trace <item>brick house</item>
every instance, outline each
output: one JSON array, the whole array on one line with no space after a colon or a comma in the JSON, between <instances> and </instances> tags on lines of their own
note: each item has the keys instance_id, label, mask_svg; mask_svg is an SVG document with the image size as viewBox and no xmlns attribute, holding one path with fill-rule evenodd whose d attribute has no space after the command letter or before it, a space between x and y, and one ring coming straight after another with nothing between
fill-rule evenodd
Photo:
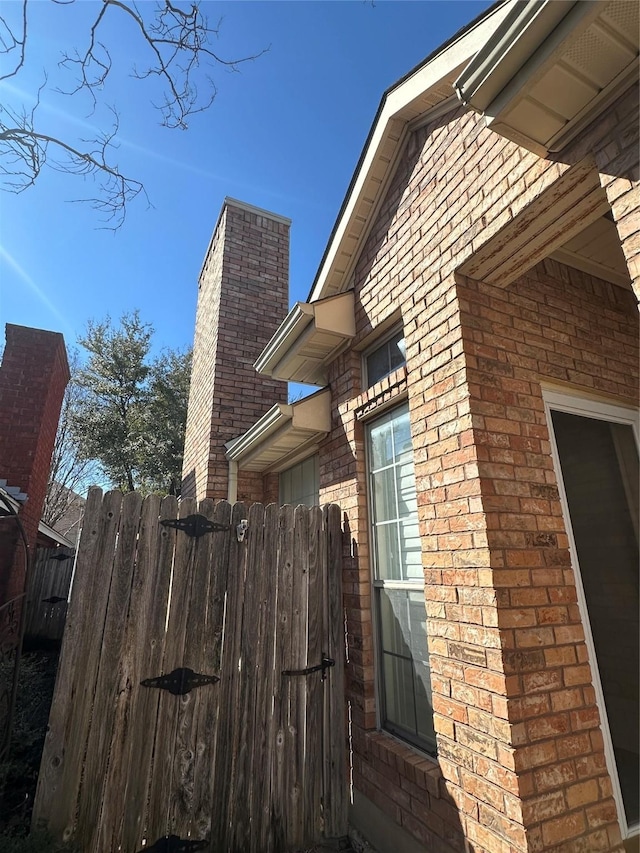
<instances>
[{"instance_id":1,"label":"brick house","mask_svg":"<svg viewBox=\"0 0 640 853\"><path fill-rule=\"evenodd\" d=\"M349 651L347 696L353 797L350 820L383 851L608 851L637 848L638 828L638 313L640 290L640 195L638 189L638 4L634 2L510 2L489 9L385 93L306 303L297 303L286 316L288 219L227 199L201 274L184 470L190 491L200 497L341 504L353 543L343 578ZM286 381L318 384L322 390L296 403L286 404Z\"/></svg>"}]
</instances>

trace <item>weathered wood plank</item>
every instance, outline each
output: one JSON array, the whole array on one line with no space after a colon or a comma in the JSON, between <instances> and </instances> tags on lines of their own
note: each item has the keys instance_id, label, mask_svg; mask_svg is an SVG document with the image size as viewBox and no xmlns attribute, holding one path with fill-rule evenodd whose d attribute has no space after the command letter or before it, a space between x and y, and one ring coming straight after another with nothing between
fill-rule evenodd
<instances>
[{"instance_id":1,"label":"weathered wood plank","mask_svg":"<svg viewBox=\"0 0 640 853\"><path fill-rule=\"evenodd\" d=\"M156 729L153 770L149 798L150 804L147 831L151 842L162 836L171 834L172 828L170 818L172 801L177 796L176 785L180 777L176 777L174 764L180 697L171 694L164 690L159 690L158 724ZM183 531L178 531L176 536L164 657L161 672L149 674L152 676L169 673L183 665L185 634L194 558L196 552L195 539L190 537ZM183 518L196 513L197 508L195 499L183 499L179 507L179 517Z\"/></svg>"},{"instance_id":2,"label":"weathered wood plank","mask_svg":"<svg viewBox=\"0 0 640 853\"><path fill-rule=\"evenodd\" d=\"M178 699L176 738L174 757L174 789L169 818L172 833L180 837L202 840L210 827L205 825L211 817L202 814L202 804L196 801L196 782L198 777L209 774L211 769L211 731L204 730L199 724L207 715L207 705L215 702L219 692L219 684L208 684L194 690ZM198 673L218 675L210 655L212 637L209 636L209 605L212 555L223 534L213 531L196 540L185 626L183 665ZM210 500L203 500L197 512L210 520L214 518L214 503ZM194 825L197 811L200 827Z\"/></svg>"},{"instance_id":3,"label":"weathered wood plank","mask_svg":"<svg viewBox=\"0 0 640 853\"><path fill-rule=\"evenodd\" d=\"M322 836L322 736L324 689L321 672L308 677L307 689L305 730L306 760L303 818L305 844L311 844ZM307 658L310 662L319 661L328 650L325 644L323 629L323 614L325 610L325 580L326 564L323 534L323 520L321 507L312 507L309 512L309 539L308 624L307 628L308 642ZM326 677L331 677L330 671Z\"/></svg>"},{"instance_id":4,"label":"weathered wood plank","mask_svg":"<svg viewBox=\"0 0 640 853\"><path fill-rule=\"evenodd\" d=\"M300 848L306 842L303 836L304 824L303 792L305 784L305 736L307 681L318 674L306 676L290 676L288 724L286 732L286 758L287 822L286 837L288 849ZM309 557L309 508L301 505L294 509L292 585L291 600L291 629L287 669L298 670L318 664L321 659L313 660L307 658L307 613Z\"/></svg>"},{"instance_id":5,"label":"weathered wood plank","mask_svg":"<svg viewBox=\"0 0 640 853\"><path fill-rule=\"evenodd\" d=\"M142 507L136 558L129 608L123 628L124 636L121 655L121 674L114 725L114 737L105 788L106 792L97 840L93 848L99 850L139 850L144 838L144 819L150 772L158 699L154 692L140 687L141 680L158 671L162 658L171 561L175 531L159 527L160 517L176 518L177 502L172 496L161 502L160 496L150 495L145 499Z\"/></svg>"},{"instance_id":6,"label":"weathered wood plank","mask_svg":"<svg viewBox=\"0 0 640 853\"><path fill-rule=\"evenodd\" d=\"M106 612L94 700L95 709L91 720L78 807L78 826L75 836L80 845L88 849L98 849L94 837L94 831L98 828L104 795L109 795L105 790L105 783L114 732L115 713L119 689L124 689L121 667L123 628L129 608L133 569L135 561L142 498L139 493L132 492L125 495L122 502L120 526Z\"/></svg>"},{"instance_id":7,"label":"weathered wood plank","mask_svg":"<svg viewBox=\"0 0 640 853\"><path fill-rule=\"evenodd\" d=\"M194 776L192 820L190 824L191 838L202 839L211 837L212 803L217 790L214 769L220 707L220 682L202 694L194 712L193 725L196 742L196 764ZM195 590L195 595L202 595L207 608L199 637L194 640L201 648L202 671L220 676L226 587L231 537L236 535L234 530L213 533L210 541L206 591ZM212 517L216 523L230 527L231 519L231 506L225 501L220 501L215 506Z\"/></svg>"},{"instance_id":8,"label":"weathered wood plank","mask_svg":"<svg viewBox=\"0 0 640 853\"><path fill-rule=\"evenodd\" d=\"M340 506L330 505L325 508L326 534L328 538L327 567L328 654L335 660L335 666L331 669L326 682L325 749L325 786L324 795L325 833L327 837L340 837L347 833L346 752L344 674L345 662L344 619L342 597L342 566L343 540Z\"/></svg>"},{"instance_id":9,"label":"weathered wood plank","mask_svg":"<svg viewBox=\"0 0 640 853\"><path fill-rule=\"evenodd\" d=\"M262 560L264 529L264 505L255 503L249 508L248 515L249 528L246 534L246 567L241 638L240 643L240 667L238 671L239 686L235 715L239 726L235 749L236 766L235 783L229 818L231 826L230 848L234 850L249 850L251 834L254 828L251 824L251 790L253 784L261 784L261 779L254 776L252 764L253 742L257 723L256 688L258 678L262 676L258 669L260 633L258 628L260 616L260 580L264 572ZM256 768L256 773L261 774L263 768Z\"/></svg>"},{"instance_id":10,"label":"weathered wood plank","mask_svg":"<svg viewBox=\"0 0 640 853\"><path fill-rule=\"evenodd\" d=\"M283 671L290 668L292 601L294 546L293 521L294 511L291 506L280 507L278 535L278 562L277 585L278 590L276 628L276 647L274 665L274 706L273 711L275 730L274 735L274 757L272 769L272 789L273 793L272 820L268 851L286 850L287 813L288 803L287 778L289 709L291 678L282 675Z\"/></svg>"},{"instance_id":11,"label":"weathered wood plank","mask_svg":"<svg viewBox=\"0 0 640 853\"><path fill-rule=\"evenodd\" d=\"M243 503L235 503L232 512L232 531L230 546L223 647L220 677L220 706L221 710L215 761L215 785L212 815L212 849L227 849L231 835L230 806L235 788L236 753L240 735L237 713L238 704L240 651L243 613L247 541L238 542L234 532L241 520L248 517Z\"/></svg>"},{"instance_id":12,"label":"weathered wood plank","mask_svg":"<svg viewBox=\"0 0 640 853\"><path fill-rule=\"evenodd\" d=\"M278 527L279 509L274 503L265 508L262 566L259 574L261 609L258 630L261 638L258 669L260 673L256 696L256 709L257 717L253 759L254 781L251 792L251 813L252 825L256 828L252 831L250 849L251 853L270 853L269 843L273 797L272 784L275 730L273 707L275 672L274 666L278 580Z\"/></svg>"},{"instance_id":13,"label":"weathered wood plank","mask_svg":"<svg viewBox=\"0 0 640 853\"><path fill-rule=\"evenodd\" d=\"M91 489L88 496L74 582L40 771L33 815L33 826L46 825L55 837L67 840L74 835L77 801L83 770L83 762L88 736L102 642L122 499L120 492L110 492L103 497L100 489Z\"/></svg>"}]
</instances>

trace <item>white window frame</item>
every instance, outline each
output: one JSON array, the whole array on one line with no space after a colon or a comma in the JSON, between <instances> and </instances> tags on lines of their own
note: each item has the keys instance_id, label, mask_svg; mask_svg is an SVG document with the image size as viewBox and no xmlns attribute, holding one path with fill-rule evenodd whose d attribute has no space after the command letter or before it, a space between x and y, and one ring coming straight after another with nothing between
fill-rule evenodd
<instances>
[{"instance_id":1,"label":"white window frame","mask_svg":"<svg viewBox=\"0 0 640 853\"><path fill-rule=\"evenodd\" d=\"M599 398L586 396L575 391L543 387L543 397L555 472L557 479L565 527L569 542L569 547L575 579L579 610L583 626L595 693L600 716L606 762L611 781L623 838L629 838L640 834L640 824L629 826L623 801L600 674L598 666L594 641L589 618L587 604L572 526L551 414L554 410L585 417L631 426L637 447L640 451L640 412L632 407L603 400Z\"/></svg>"},{"instance_id":2,"label":"white window frame","mask_svg":"<svg viewBox=\"0 0 640 853\"><path fill-rule=\"evenodd\" d=\"M365 446L365 461L369 546L372 591L371 602L371 609L374 645L375 688L376 710L376 726L378 730L406 745L418 750L431 760L436 760L437 748L435 742L431 747L424 741L418 738L410 738L402 735L399 730L394 731L384 725L385 708L384 667L382 641L382 630L378 589L400 590L407 592L419 592L424 600L424 581L397 580L377 579L377 553L375 535L373 498L371 484L371 463L369 445L369 430L380 419L409 404L406 398L396 400L393 407L385 408L384 412L377 412L364 423L366 433Z\"/></svg>"}]
</instances>

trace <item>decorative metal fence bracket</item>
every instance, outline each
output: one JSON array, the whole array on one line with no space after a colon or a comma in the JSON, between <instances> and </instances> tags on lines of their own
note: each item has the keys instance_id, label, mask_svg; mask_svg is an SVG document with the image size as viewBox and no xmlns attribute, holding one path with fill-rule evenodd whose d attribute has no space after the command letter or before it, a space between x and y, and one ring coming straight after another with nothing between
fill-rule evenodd
<instances>
[{"instance_id":1,"label":"decorative metal fence bracket","mask_svg":"<svg viewBox=\"0 0 640 853\"><path fill-rule=\"evenodd\" d=\"M206 685L217 683L220 679L217 675L196 674L192 669L183 667L175 669L170 673L155 677L146 679L140 682L141 686L166 690L174 695L186 695L193 689Z\"/></svg>"},{"instance_id":2,"label":"decorative metal fence bracket","mask_svg":"<svg viewBox=\"0 0 640 853\"><path fill-rule=\"evenodd\" d=\"M199 538L204 535L211 532L226 531L232 529L227 525L222 525L211 521L202 515L197 514L193 514L184 518L176 519L165 519L160 522L162 526L175 528L184 532L189 536L195 538Z\"/></svg>"}]
</instances>

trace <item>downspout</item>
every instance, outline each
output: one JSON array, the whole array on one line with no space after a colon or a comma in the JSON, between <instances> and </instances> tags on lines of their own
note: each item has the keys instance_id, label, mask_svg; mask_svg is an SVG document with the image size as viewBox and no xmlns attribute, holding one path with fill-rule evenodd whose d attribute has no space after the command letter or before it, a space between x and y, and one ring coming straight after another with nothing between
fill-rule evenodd
<instances>
[{"instance_id":1,"label":"downspout","mask_svg":"<svg viewBox=\"0 0 640 853\"><path fill-rule=\"evenodd\" d=\"M238 465L237 460L229 459L228 488L228 503L233 504L237 501L238 483Z\"/></svg>"}]
</instances>

